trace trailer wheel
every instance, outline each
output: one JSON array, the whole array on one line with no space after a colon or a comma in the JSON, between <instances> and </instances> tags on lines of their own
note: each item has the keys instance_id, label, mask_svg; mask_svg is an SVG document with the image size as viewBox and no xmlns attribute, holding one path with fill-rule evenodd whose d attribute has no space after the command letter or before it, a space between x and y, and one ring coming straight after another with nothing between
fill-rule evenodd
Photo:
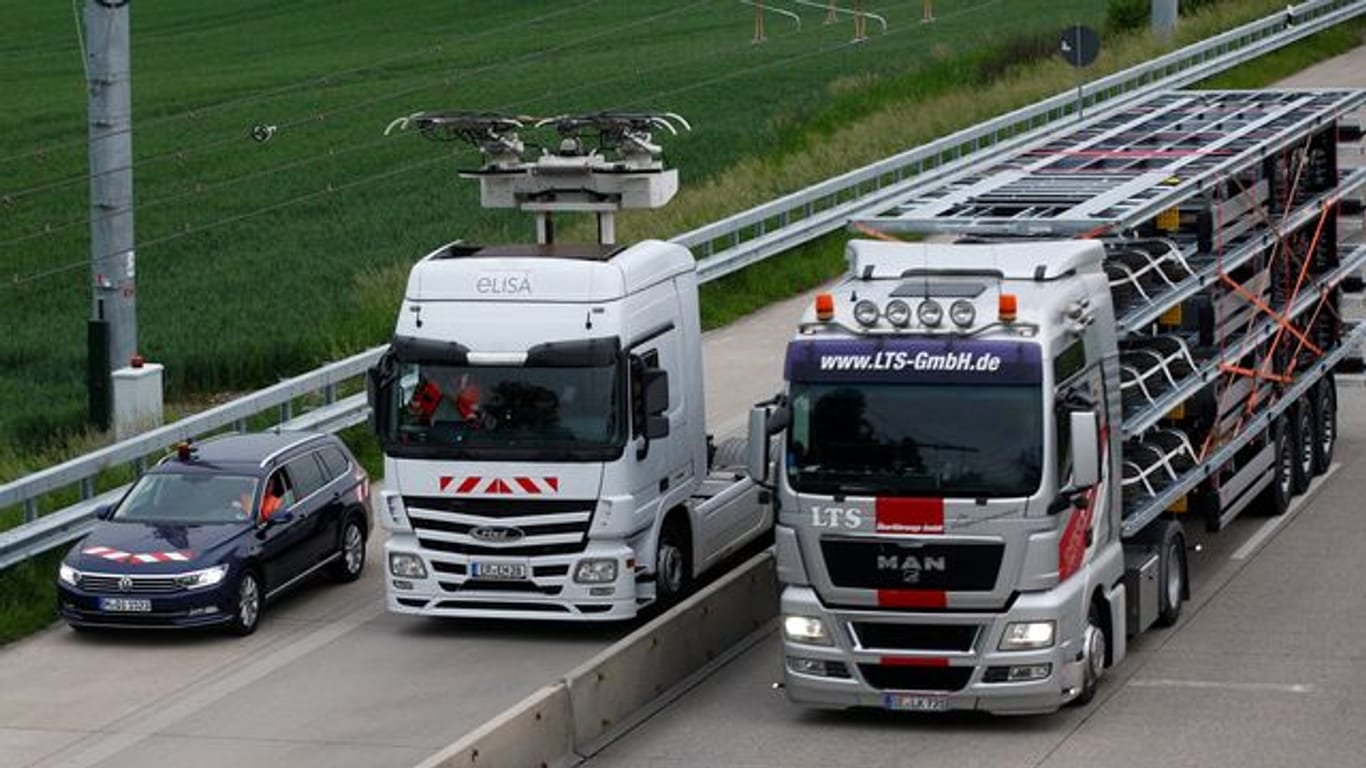
<instances>
[{"instance_id":1,"label":"trailer wheel","mask_svg":"<svg viewBox=\"0 0 1366 768\"><path fill-rule=\"evenodd\" d=\"M1173 520L1166 522L1161 535L1161 554L1159 558L1159 569L1161 589L1159 595L1159 611L1156 621L1157 626L1169 627L1175 624L1180 616L1184 599L1188 594L1187 569L1184 534L1181 524Z\"/></svg>"},{"instance_id":2,"label":"trailer wheel","mask_svg":"<svg viewBox=\"0 0 1366 768\"><path fill-rule=\"evenodd\" d=\"M1314 418L1314 464L1315 474L1321 474L1327 471L1333 460L1337 435L1336 420L1336 387L1331 373L1319 382L1312 395Z\"/></svg>"},{"instance_id":3,"label":"trailer wheel","mask_svg":"<svg viewBox=\"0 0 1366 768\"><path fill-rule=\"evenodd\" d=\"M1272 481L1259 495L1254 504L1255 511L1265 516L1278 516L1285 513L1288 508L1292 492L1295 457L1293 444L1288 435L1289 427L1287 419L1282 415L1270 429L1273 448Z\"/></svg>"},{"instance_id":4,"label":"trailer wheel","mask_svg":"<svg viewBox=\"0 0 1366 768\"><path fill-rule=\"evenodd\" d=\"M662 609L666 609L677 603L687 592L692 581L691 566L691 549L687 526L681 522L681 517L674 515L666 521L660 536L656 554L656 605Z\"/></svg>"},{"instance_id":5,"label":"trailer wheel","mask_svg":"<svg viewBox=\"0 0 1366 768\"><path fill-rule=\"evenodd\" d=\"M1091 702L1097 692L1100 680L1104 672L1106 661L1108 640L1101 615L1102 607L1098 600L1092 600L1089 610L1087 622L1083 636L1083 681L1081 691L1070 703L1075 706L1083 706Z\"/></svg>"},{"instance_id":6,"label":"trailer wheel","mask_svg":"<svg viewBox=\"0 0 1366 768\"><path fill-rule=\"evenodd\" d=\"M1311 397L1305 397L1293 407L1294 428L1293 437L1295 457L1292 488L1294 494L1303 493L1309 486L1315 473L1316 425Z\"/></svg>"}]
</instances>

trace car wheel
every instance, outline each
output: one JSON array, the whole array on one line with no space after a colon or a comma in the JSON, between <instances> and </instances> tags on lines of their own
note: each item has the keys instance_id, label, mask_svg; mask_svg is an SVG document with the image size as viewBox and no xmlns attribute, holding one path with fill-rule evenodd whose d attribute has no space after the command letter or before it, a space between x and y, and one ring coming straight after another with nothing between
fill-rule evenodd
<instances>
[{"instance_id":1,"label":"car wheel","mask_svg":"<svg viewBox=\"0 0 1366 768\"><path fill-rule=\"evenodd\" d=\"M338 557L332 566L331 574L337 582L351 582L359 578L365 565L366 549L366 542L363 528L357 520L351 518L344 527Z\"/></svg>"},{"instance_id":2,"label":"car wheel","mask_svg":"<svg viewBox=\"0 0 1366 768\"><path fill-rule=\"evenodd\" d=\"M233 617L228 626L230 633L240 636L250 635L257 628L264 602L260 582L254 571L246 569L239 580L233 608Z\"/></svg>"},{"instance_id":3,"label":"car wheel","mask_svg":"<svg viewBox=\"0 0 1366 768\"><path fill-rule=\"evenodd\" d=\"M677 517L666 522L657 547L656 560L656 602L663 610L677 603L687 591L691 583L690 562L690 547L686 527L677 523Z\"/></svg>"}]
</instances>

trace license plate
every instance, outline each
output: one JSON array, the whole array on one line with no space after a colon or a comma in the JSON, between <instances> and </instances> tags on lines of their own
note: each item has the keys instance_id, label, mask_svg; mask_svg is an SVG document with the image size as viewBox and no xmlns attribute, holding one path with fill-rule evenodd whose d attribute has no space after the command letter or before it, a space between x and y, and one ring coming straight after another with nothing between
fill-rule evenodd
<instances>
[{"instance_id":1,"label":"license plate","mask_svg":"<svg viewBox=\"0 0 1366 768\"><path fill-rule=\"evenodd\" d=\"M101 610L108 612L150 612L152 608L150 599L122 598L101 598L99 604Z\"/></svg>"},{"instance_id":2,"label":"license plate","mask_svg":"<svg viewBox=\"0 0 1366 768\"><path fill-rule=\"evenodd\" d=\"M511 562L488 562L472 561L470 565L470 573L472 578L488 580L527 580L527 564Z\"/></svg>"},{"instance_id":3,"label":"license plate","mask_svg":"<svg viewBox=\"0 0 1366 768\"><path fill-rule=\"evenodd\" d=\"M884 707L889 710L917 712L944 712L949 709L947 696L939 695L915 694L886 694L884 700Z\"/></svg>"}]
</instances>

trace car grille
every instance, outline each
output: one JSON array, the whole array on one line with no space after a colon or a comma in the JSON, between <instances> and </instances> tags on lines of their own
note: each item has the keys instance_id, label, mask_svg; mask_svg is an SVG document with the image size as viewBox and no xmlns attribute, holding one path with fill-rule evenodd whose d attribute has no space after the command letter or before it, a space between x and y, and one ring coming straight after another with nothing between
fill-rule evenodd
<instances>
[{"instance_id":1,"label":"car grille","mask_svg":"<svg viewBox=\"0 0 1366 768\"><path fill-rule=\"evenodd\" d=\"M959 690L966 686L973 672L973 667L945 667L860 664L858 669L870 686L880 690L949 692Z\"/></svg>"},{"instance_id":2,"label":"car grille","mask_svg":"<svg viewBox=\"0 0 1366 768\"><path fill-rule=\"evenodd\" d=\"M161 593L178 591L183 588L177 585L175 576L132 576L97 574L82 574L79 584L80 588L88 592L116 594L135 593ZM128 590L121 588L121 581L126 578L131 581Z\"/></svg>"},{"instance_id":3,"label":"car grille","mask_svg":"<svg viewBox=\"0 0 1366 768\"><path fill-rule=\"evenodd\" d=\"M995 586L1005 547L996 543L931 543L888 540L825 539L820 544L831 582L837 587L863 589L920 589L954 591L991 591Z\"/></svg>"},{"instance_id":4,"label":"car grille","mask_svg":"<svg viewBox=\"0 0 1366 768\"><path fill-rule=\"evenodd\" d=\"M579 553L585 550L594 501L453 499L441 497L404 496L404 502L410 520L421 546L429 550L466 555L535 556ZM481 540L474 535L478 529L509 533L515 538L502 541Z\"/></svg>"}]
</instances>

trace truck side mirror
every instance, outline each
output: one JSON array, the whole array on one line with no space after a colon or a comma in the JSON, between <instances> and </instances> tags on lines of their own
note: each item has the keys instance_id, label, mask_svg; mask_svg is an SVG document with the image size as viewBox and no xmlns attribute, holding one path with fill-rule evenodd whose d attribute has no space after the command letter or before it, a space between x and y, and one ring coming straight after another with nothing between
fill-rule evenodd
<instances>
[{"instance_id":1,"label":"truck side mirror","mask_svg":"<svg viewBox=\"0 0 1366 768\"><path fill-rule=\"evenodd\" d=\"M669 402L668 376L666 370L651 368L641 372L642 385L645 415L650 416L659 416L667 410Z\"/></svg>"},{"instance_id":2,"label":"truck side mirror","mask_svg":"<svg viewBox=\"0 0 1366 768\"><path fill-rule=\"evenodd\" d=\"M768 409L763 407L756 407L751 409L749 416L747 451L747 471L751 479L760 484L767 482L770 464L768 424L770 420Z\"/></svg>"},{"instance_id":3,"label":"truck side mirror","mask_svg":"<svg viewBox=\"0 0 1366 768\"><path fill-rule=\"evenodd\" d=\"M1096 411L1074 411L1069 414L1070 428L1071 451L1073 458L1073 487L1086 488L1096 485L1100 479L1099 431Z\"/></svg>"},{"instance_id":4,"label":"truck side mirror","mask_svg":"<svg viewBox=\"0 0 1366 768\"><path fill-rule=\"evenodd\" d=\"M391 408L389 388L395 380L395 360L393 350L387 350L377 363L366 371L367 402L370 408L369 425L373 434L381 436L389 422Z\"/></svg>"}]
</instances>

